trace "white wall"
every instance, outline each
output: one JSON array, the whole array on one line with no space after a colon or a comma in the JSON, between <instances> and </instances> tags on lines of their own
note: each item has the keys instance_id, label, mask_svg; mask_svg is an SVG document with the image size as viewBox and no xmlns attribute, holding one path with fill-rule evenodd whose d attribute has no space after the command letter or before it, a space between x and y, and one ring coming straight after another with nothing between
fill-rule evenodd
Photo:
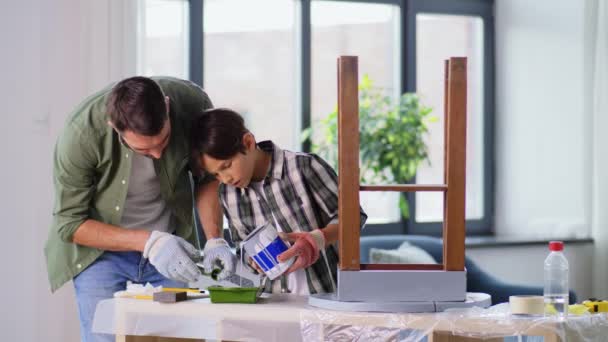
<instances>
[{"instance_id":1,"label":"white wall","mask_svg":"<svg viewBox=\"0 0 608 342\"><path fill-rule=\"evenodd\" d=\"M497 235L552 239L591 236L592 196L592 115L587 94L589 79L585 74L589 57L586 21L589 1L563 0L496 0L495 16L496 32L496 214L495 219ZM468 249L467 253L485 269L505 280L534 285L542 284L542 262L547 253L545 246L528 246L522 247ZM577 244L566 248L571 270L571 286L581 298L602 295L592 289L594 244Z\"/></svg>"},{"instance_id":2,"label":"white wall","mask_svg":"<svg viewBox=\"0 0 608 342\"><path fill-rule=\"evenodd\" d=\"M2 220L2 246L0 256L3 272L0 284L3 302L0 312L0 341L79 341L78 317L71 282L55 294L51 295L47 279L43 251L52 212L52 151L55 140L69 111L85 96L112 79L116 79L132 70L128 38L122 35L123 25L129 25L121 2L108 0L91 2L75 0L33 0L29 1L0 1L0 63L3 80L0 84L0 96L3 122L0 129L0 149L3 160L0 172L0 216Z\"/></svg>"},{"instance_id":3,"label":"white wall","mask_svg":"<svg viewBox=\"0 0 608 342\"><path fill-rule=\"evenodd\" d=\"M584 1L570 0L496 0L496 226L498 235L526 235L531 237L590 236L591 185L590 180L590 113L584 110Z\"/></svg>"}]
</instances>

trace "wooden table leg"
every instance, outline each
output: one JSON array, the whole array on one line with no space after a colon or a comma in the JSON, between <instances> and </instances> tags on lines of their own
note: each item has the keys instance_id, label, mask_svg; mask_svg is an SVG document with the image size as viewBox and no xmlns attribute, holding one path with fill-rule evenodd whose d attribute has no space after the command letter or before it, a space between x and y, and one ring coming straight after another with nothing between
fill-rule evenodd
<instances>
[{"instance_id":1,"label":"wooden table leg","mask_svg":"<svg viewBox=\"0 0 608 342\"><path fill-rule=\"evenodd\" d=\"M450 332L444 331L433 331L428 337L428 342L477 342L481 341L488 342L503 342L505 338L484 338L476 337L460 336L454 335Z\"/></svg>"},{"instance_id":2,"label":"wooden table leg","mask_svg":"<svg viewBox=\"0 0 608 342\"><path fill-rule=\"evenodd\" d=\"M558 335L558 334L551 332L552 333L544 334L543 337L543 341L546 342L561 342L561 338Z\"/></svg>"}]
</instances>

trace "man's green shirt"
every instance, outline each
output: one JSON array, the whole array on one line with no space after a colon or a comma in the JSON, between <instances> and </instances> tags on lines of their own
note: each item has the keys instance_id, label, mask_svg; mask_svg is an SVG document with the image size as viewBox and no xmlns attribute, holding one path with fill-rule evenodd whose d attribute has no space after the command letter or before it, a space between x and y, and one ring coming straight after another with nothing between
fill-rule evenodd
<instances>
[{"instance_id":1,"label":"man's green shirt","mask_svg":"<svg viewBox=\"0 0 608 342\"><path fill-rule=\"evenodd\" d=\"M87 218L114 225L120 224L128 188L132 156L134 152L120 142L117 134L108 124L109 117L106 112L106 101L112 84L83 101L68 118L65 128L57 140L54 157L54 172L55 204L53 212L53 219L45 249L47 268L51 289L55 291L82 271L102 254L103 250L82 246L71 242L75 231ZM160 160L154 160L154 167L159 178L161 195L168 205L177 223L175 234L193 242L192 197L188 174L190 157L188 134L193 114L204 109L212 108L212 104L206 93L199 87L191 82L169 77L153 77L170 101L171 138Z\"/></svg>"}]
</instances>

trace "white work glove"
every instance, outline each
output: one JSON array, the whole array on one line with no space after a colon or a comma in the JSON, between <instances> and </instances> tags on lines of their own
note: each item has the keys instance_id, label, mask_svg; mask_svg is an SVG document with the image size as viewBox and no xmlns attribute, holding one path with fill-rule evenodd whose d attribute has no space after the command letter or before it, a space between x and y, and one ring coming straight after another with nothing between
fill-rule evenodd
<instances>
[{"instance_id":1,"label":"white work glove","mask_svg":"<svg viewBox=\"0 0 608 342\"><path fill-rule=\"evenodd\" d=\"M195 263L200 259L199 251L184 239L180 237L164 232L156 231L153 230L145 245L143 253L144 257L149 259L152 265L165 277L178 281L186 283L197 281L201 274Z\"/></svg>"},{"instance_id":2,"label":"white work glove","mask_svg":"<svg viewBox=\"0 0 608 342\"><path fill-rule=\"evenodd\" d=\"M221 267L221 271L217 276L217 280L222 280L230 276L235 272L236 256L232 252L226 240L222 238L214 238L207 241L203 250L203 261L202 263L205 273L211 274L215 268Z\"/></svg>"}]
</instances>

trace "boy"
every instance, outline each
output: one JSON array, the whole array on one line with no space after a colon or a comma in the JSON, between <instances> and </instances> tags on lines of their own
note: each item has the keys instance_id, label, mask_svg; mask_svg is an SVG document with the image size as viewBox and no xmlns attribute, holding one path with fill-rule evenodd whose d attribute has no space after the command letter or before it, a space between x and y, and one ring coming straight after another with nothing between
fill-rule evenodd
<instances>
[{"instance_id":1,"label":"boy","mask_svg":"<svg viewBox=\"0 0 608 342\"><path fill-rule=\"evenodd\" d=\"M334 243L338 238L338 182L336 173L325 161L316 155L283 150L270 141L257 143L252 133L248 131L241 116L230 109L212 109L199 114L194 120L191 127L191 146L195 163L201 168L215 176L221 183L219 190L220 200L234 240L237 245L255 228L268 222L272 223L293 245L277 258L282 262L296 256L296 260L286 272L288 289L293 293L301 295L334 291L332 284L336 277L338 255ZM325 250L330 273L326 264L319 256L321 249ZM361 226L368 217L361 209ZM278 291L278 282L274 282L273 293Z\"/></svg>"}]
</instances>

